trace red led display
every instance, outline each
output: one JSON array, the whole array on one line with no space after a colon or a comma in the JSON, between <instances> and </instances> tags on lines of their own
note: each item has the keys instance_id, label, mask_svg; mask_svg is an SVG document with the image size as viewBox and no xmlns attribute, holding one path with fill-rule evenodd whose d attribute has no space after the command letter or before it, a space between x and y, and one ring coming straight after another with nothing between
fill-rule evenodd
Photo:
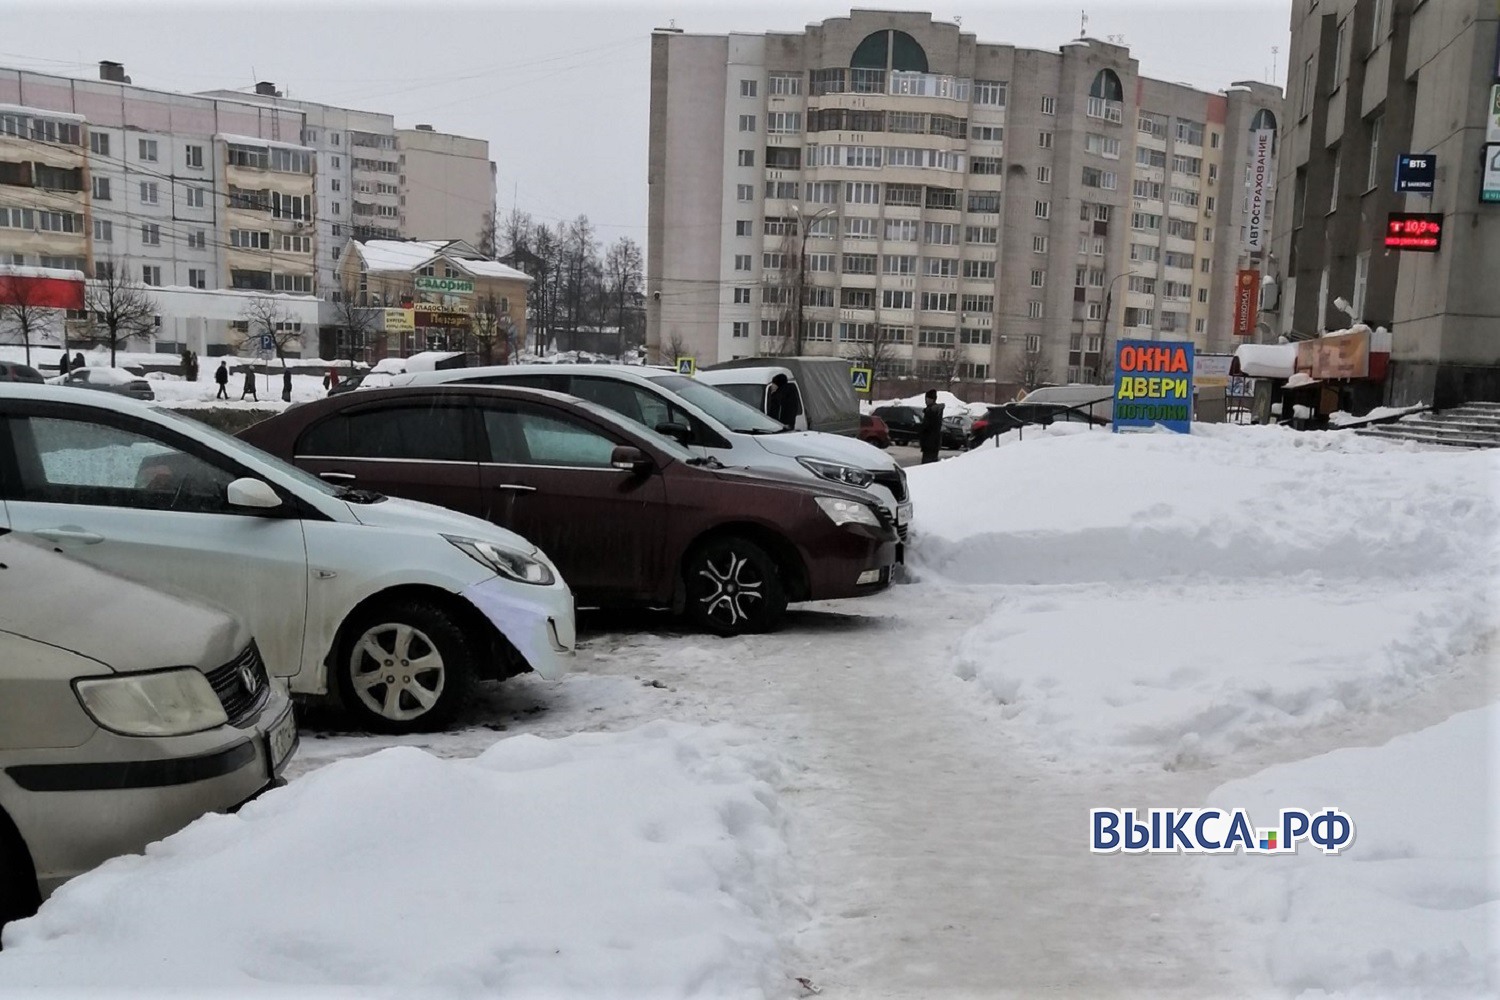
<instances>
[{"instance_id":1,"label":"red led display","mask_svg":"<svg viewBox=\"0 0 1500 1000\"><path fill-rule=\"evenodd\" d=\"M1440 248L1444 219L1443 214L1417 213L1390 213L1383 243L1386 249L1407 250L1426 252L1437 252Z\"/></svg>"}]
</instances>

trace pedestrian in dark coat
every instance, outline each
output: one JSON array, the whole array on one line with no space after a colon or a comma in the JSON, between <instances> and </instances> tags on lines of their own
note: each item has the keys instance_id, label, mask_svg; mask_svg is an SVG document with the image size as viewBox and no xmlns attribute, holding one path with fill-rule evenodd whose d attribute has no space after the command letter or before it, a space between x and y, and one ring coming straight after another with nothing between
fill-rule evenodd
<instances>
[{"instance_id":1,"label":"pedestrian in dark coat","mask_svg":"<svg viewBox=\"0 0 1500 1000\"><path fill-rule=\"evenodd\" d=\"M74 369L81 369L85 367L85 363L84 358L81 352L78 352L74 355L72 367Z\"/></svg>"},{"instance_id":2,"label":"pedestrian in dark coat","mask_svg":"<svg viewBox=\"0 0 1500 1000\"><path fill-rule=\"evenodd\" d=\"M243 400L248 395L252 397L258 402L258 396L255 379L255 374L253 368L246 368L241 398L239 399Z\"/></svg>"},{"instance_id":3,"label":"pedestrian in dark coat","mask_svg":"<svg viewBox=\"0 0 1500 1000\"><path fill-rule=\"evenodd\" d=\"M789 381L786 374L779 372L772 377L772 386L767 402L767 414L790 429L795 429L797 417L803 413L797 387Z\"/></svg>"},{"instance_id":4,"label":"pedestrian in dark coat","mask_svg":"<svg viewBox=\"0 0 1500 1000\"><path fill-rule=\"evenodd\" d=\"M227 385L229 378L229 373L227 367L227 362L221 360L221 365L215 370L214 379L218 387L215 399L222 398L228 401L227 389Z\"/></svg>"},{"instance_id":5,"label":"pedestrian in dark coat","mask_svg":"<svg viewBox=\"0 0 1500 1000\"><path fill-rule=\"evenodd\" d=\"M927 464L938 461L942 437L944 411L942 406L938 404L936 390L929 390L925 396L925 406L922 412L918 441L921 452L921 464Z\"/></svg>"}]
</instances>

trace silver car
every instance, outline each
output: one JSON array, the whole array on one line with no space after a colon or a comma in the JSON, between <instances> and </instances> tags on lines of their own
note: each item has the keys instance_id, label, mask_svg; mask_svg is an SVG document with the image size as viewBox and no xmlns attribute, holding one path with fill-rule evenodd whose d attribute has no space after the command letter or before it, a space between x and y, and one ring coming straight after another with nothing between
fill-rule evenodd
<instances>
[{"instance_id":1,"label":"silver car","mask_svg":"<svg viewBox=\"0 0 1500 1000\"><path fill-rule=\"evenodd\" d=\"M28 915L60 884L116 855L138 851L209 812L231 810L274 784L298 743L289 697L264 671L258 648L242 623L230 615L144 587L57 554L51 547L13 534L0 534L0 924Z\"/></svg>"},{"instance_id":2,"label":"silver car","mask_svg":"<svg viewBox=\"0 0 1500 1000\"><path fill-rule=\"evenodd\" d=\"M70 387L101 390L144 400L155 400L155 392L148 380L124 369L100 367L78 368L53 381Z\"/></svg>"}]
</instances>

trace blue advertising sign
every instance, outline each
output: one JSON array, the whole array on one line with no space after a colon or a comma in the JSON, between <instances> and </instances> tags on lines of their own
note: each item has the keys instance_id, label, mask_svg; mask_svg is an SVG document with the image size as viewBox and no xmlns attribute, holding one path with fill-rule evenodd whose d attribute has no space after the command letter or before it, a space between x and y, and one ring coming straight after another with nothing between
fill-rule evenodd
<instances>
[{"instance_id":1,"label":"blue advertising sign","mask_svg":"<svg viewBox=\"0 0 1500 1000\"><path fill-rule=\"evenodd\" d=\"M1113 430L1118 431L1123 428L1147 428L1157 425L1182 433L1190 433L1194 402L1193 393L1194 347L1193 343L1127 340L1117 342L1113 407Z\"/></svg>"},{"instance_id":2,"label":"blue advertising sign","mask_svg":"<svg viewBox=\"0 0 1500 1000\"><path fill-rule=\"evenodd\" d=\"M1398 155L1395 176L1395 190L1399 193L1433 194L1435 187L1435 176L1437 161L1435 154L1426 153L1422 154L1403 153Z\"/></svg>"}]
</instances>

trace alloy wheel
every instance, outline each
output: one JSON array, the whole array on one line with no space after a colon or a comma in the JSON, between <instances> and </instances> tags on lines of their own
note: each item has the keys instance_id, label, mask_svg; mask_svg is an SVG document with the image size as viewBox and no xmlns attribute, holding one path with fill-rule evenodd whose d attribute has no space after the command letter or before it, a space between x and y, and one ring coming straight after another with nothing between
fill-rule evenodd
<instances>
[{"instance_id":1,"label":"alloy wheel","mask_svg":"<svg viewBox=\"0 0 1500 1000\"><path fill-rule=\"evenodd\" d=\"M706 557L698 571L698 576L706 581L703 594L697 598L706 616L731 628L738 628L753 618L756 606L765 607L765 580L747 558L733 549L727 549L718 558Z\"/></svg>"},{"instance_id":2,"label":"alloy wheel","mask_svg":"<svg viewBox=\"0 0 1500 1000\"><path fill-rule=\"evenodd\" d=\"M353 691L365 708L380 717L397 722L407 722L418 718L430 711L442 695L447 679L445 663L435 644L423 631L407 624L394 622L375 625L365 631L353 645L349 665L349 677Z\"/></svg>"}]
</instances>

